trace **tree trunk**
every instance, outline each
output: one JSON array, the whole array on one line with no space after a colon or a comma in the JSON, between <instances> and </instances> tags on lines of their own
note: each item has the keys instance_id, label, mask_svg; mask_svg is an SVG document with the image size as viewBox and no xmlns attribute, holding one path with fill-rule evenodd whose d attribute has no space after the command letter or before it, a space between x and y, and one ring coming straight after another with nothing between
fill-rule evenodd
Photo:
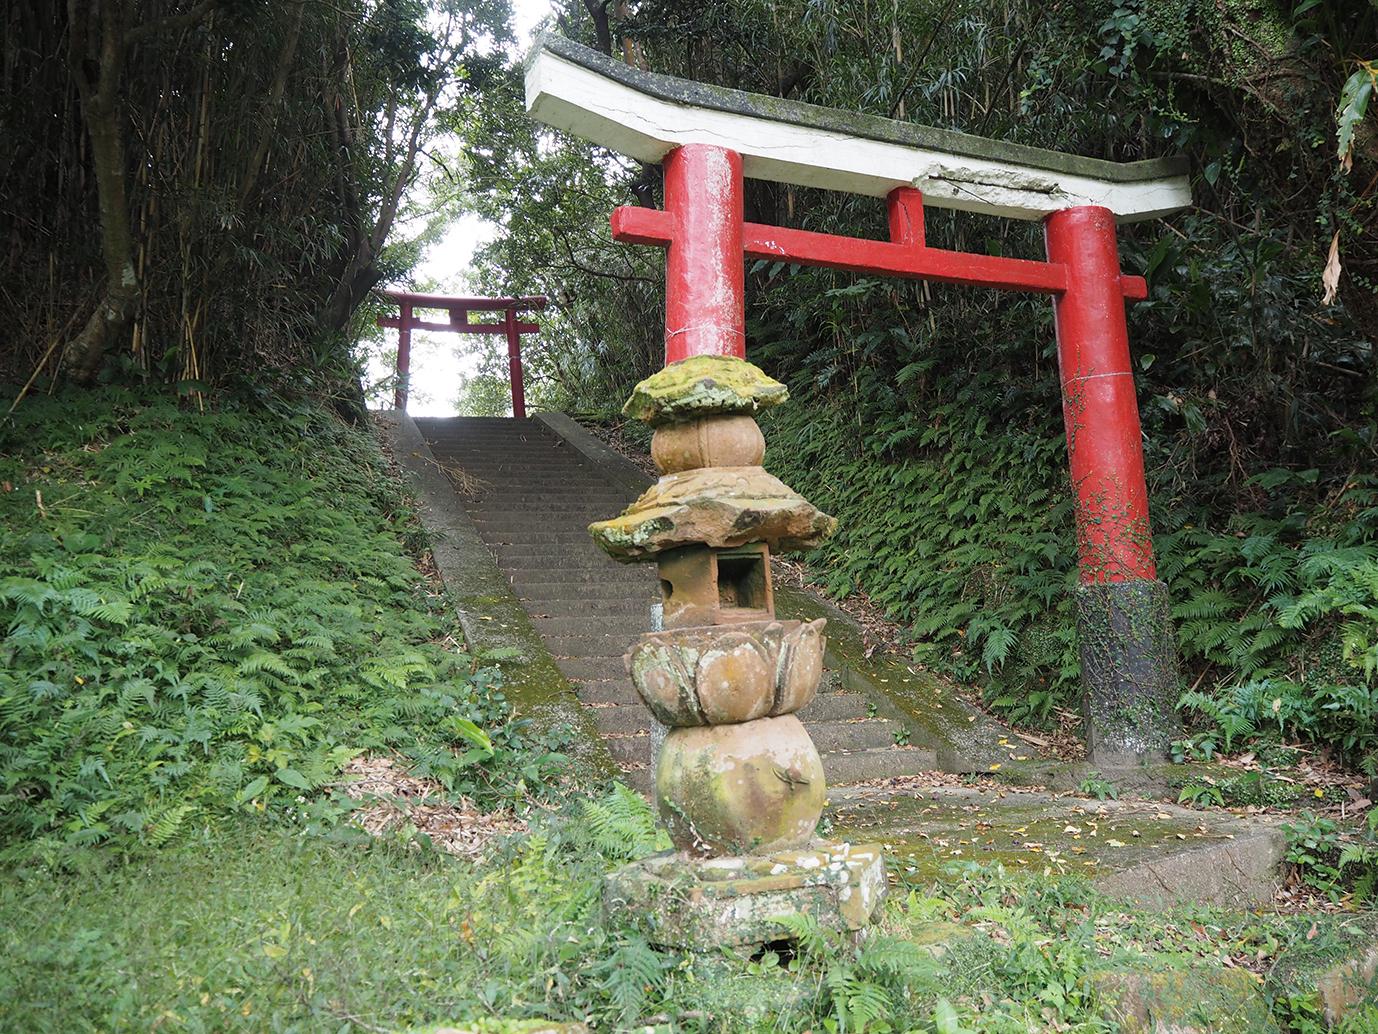
<instances>
[{"instance_id":1,"label":"tree trunk","mask_svg":"<svg viewBox=\"0 0 1378 1034\"><path fill-rule=\"evenodd\" d=\"M108 349L136 313L140 293L133 253L133 242L126 183L126 164L121 113L118 102L118 86L124 50L118 9L93 12L101 20L101 44L97 76L93 83L81 68L76 71L91 148L100 214L100 232L106 280L104 294L81 331L67 346L65 361L70 376L79 383L90 383L98 374ZM85 21L73 18L74 49L81 49L76 37Z\"/></svg>"}]
</instances>

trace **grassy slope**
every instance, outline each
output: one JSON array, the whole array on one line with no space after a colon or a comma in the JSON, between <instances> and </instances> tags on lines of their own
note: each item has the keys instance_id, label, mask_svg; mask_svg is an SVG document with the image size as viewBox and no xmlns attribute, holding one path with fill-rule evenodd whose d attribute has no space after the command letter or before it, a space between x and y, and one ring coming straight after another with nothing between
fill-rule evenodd
<instances>
[{"instance_id":1,"label":"grassy slope","mask_svg":"<svg viewBox=\"0 0 1378 1034\"><path fill-rule=\"evenodd\" d=\"M450 625L428 597L404 549L408 515L369 441L316 411L192 413L167 403L114 393L33 406L10 433L0 496L3 616L10 630L0 682L0 812L8 858L0 884L0 1030L374 1030L484 1016L591 1018L611 1030L657 1014L679 1018L674 1030L809 1030L871 1004L901 1029L932 1030L940 996L953 998L961 1024L944 1031L1100 1030L1090 973L1124 957L1166 966L1230 957L1272 960L1293 942L1324 949L1344 939L1337 920L1308 941L1309 919L1123 914L1079 885L968 867L894 895L885 918L892 952L864 964L844 950L827 950L792 967L661 954L598 919L601 874L658 846L646 805L629 793L570 804L482 866L458 861L405 842L371 843L338 822L344 809L282 774L288 767L309 784L330 782L345 753L374 747L408 754L461 789L490 793L525 756L509 734L487 762L463 765L462 717L502 729L502 701L445 641ZM939 965L902 946L927 938L943 922L958 935ZM187 810L165 838L155 819L171 806ZM226 704L252 691L256 706Z\"/></svg>"},{"instance_id":2,"label":"grassy slope","mask_svg":"<svg viewBox=\"0 0 1378 1034\"><path fill-rule=\"evenodd\" d=\"M448 786L482 794L515 758L518 730L508 723L502 698L455 641L457 626L408 555L419 543L407 505L372 439L313 407L271 411L229 403L206 414L157 396L111 391L26 403L12 423L0 426L0 619L9 633L0 650L0 834L13 842L5 849L57 861L88 844L159 845L240 809L285 816L305 793L332 782L349 756L369 750L401 751ZM498 751L456 749L483 743L474 723L491 733Z\"/></svg>"}]
</instances>

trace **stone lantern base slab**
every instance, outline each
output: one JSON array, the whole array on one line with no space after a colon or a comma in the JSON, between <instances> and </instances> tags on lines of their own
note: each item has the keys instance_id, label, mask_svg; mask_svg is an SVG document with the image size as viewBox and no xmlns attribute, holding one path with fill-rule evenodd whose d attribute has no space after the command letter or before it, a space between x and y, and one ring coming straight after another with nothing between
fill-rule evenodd
<instances>
[{"instance_id":1,"label":"stone lantern base slab","mask_svg":"<svg viewBox=\"0 0 1378 1034\"><path fill-rule=\"evenodd\" d=\"M776 919L783 915L811 914L825 928L851 933L865 928L876 914L887 887L884 860L878 844L826 843L773 855L698 859L671 852L651 856L608 874L603 889L604 916L611 925L634 927L657 945L701 951L760 945L790 937Z\"/></svg>"}]
</instances>

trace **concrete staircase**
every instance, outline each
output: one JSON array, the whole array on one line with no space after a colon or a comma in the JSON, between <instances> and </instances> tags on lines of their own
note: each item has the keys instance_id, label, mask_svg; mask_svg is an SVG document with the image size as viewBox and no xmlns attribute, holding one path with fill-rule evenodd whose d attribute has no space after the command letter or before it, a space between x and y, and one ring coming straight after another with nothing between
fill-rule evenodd
<instances>
[{"instance_id":1,"label":"concrete staircase","mask_svg":"<svg viewBox=\"0 0 1378 1034\"><path fill-rule=\"evenodd\" d=\"M653 720L631 684L622 657L633 641L650 627L650 608L660 597L653 564L622 565L610 559L595 546L586 529L590 522L619 513L634 497L562 436L537 419L450 418L415 420L438 463L446 470L476 527L583 705L589 709L630 785L649 789ZM867 696L837 691L837 679L829 673L818 697L800 714L823 758L830 785L847 785L878 778L914 774L937 767L932 751L897 745L909 732L902 724L879 716Z\"/></svg>"}]
</instances>

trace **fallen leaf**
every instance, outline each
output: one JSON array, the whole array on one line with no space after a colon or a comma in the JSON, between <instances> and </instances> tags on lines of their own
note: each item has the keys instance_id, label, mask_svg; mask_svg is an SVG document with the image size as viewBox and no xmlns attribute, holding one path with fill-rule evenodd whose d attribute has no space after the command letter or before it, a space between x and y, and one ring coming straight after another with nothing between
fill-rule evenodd
<instances>
[{"instance_id":1,"label":"fallen leaf","mask_svg":"<svg viewBox=\"0 0 1378 1034\"><path fill-rule=\"evenodd\" d=\"M1322 279L1324 290L1322 304L1327 306L1333 304L1338 294L1338 285L1341 272L1341 265L1339 255L1339 247L1340 231L1336 230L1330 246L1328 258L1323 272Z\"/></svg>"}]
</instances>

